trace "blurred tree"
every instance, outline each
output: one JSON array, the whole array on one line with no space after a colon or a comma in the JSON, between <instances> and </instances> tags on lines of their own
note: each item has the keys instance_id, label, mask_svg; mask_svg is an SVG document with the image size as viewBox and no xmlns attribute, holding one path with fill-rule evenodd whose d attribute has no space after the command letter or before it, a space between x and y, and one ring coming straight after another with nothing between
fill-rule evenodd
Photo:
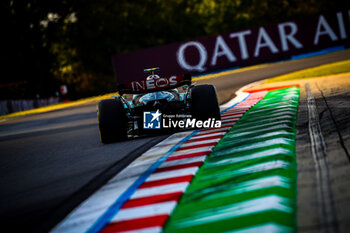
<instances>
[{"instance_id":1,"label":"blurred tree","mask_svg":"<svg viewBox=\"0 0 350 233\"><path fill-rule=\"evenodd\" d=\"M51 12L57 12L64 17L65 13L64 9L65 3L61 1L56 1L34 0L26 1L2 0L0 10L3 40L2 45L2 52L0 58L1 69L2 75L1 84L9 84L14 83L11 89L2 89L0 93L0 98L32 98L38 96L49 96L54 94L57 87L57 82L54 78L52 72L53 65L57 59L55 55L50 52L52 43L60 37L59 30L57 30L55 24L59 22L61 18L54 14L49 17ZM20 85L16 87L16 82L25 80ZM47 24L43 26L42 21L47 19Z\"/></svg>"}]
</instances>

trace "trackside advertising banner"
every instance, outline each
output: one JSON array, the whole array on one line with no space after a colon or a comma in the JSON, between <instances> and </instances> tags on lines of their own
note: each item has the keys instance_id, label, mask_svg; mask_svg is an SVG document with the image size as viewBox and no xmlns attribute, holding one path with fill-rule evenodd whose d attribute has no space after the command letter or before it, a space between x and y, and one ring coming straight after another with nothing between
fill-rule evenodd
<instances>
[{"instance_id":1,"label":"trackside advertising banner","mask_svg":"<svg viewBox=\"0 0 350 233\"><path fill-rule=\"evenodd\" d=\"M350 28L350 9L338 12L323 14L311 17L288 21L261 27L248 29L240 31L200 38L196 40L166 45L120 55L113 56L112 60L118 84L121 84L145 79L144 68L156 67L160 67L159 75L162 77L169 77L173 75L184 74L188 73L195 74L233 67L239 67L269 61L287 59L294 55L316 51L340 45L349 46Z\"/></svg>"}]
</instances>

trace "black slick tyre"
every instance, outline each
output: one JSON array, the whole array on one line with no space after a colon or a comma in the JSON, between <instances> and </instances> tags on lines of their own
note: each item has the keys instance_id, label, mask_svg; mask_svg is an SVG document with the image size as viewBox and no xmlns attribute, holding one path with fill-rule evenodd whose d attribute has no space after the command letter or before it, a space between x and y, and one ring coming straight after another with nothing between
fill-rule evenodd
<instances>
[{"instance_id":1,"label":"black slick tyre","mask_svg":"<svg viewBox=\"0 0 350 233\"><path fill-rule=\"evenodd\" d=\"M126 140L127 138L127 120L126 113L124 109L122 101L118 99L107 99L99 102L97 108L97 113L99 125L99 129L100 137L102 143L111 143Z\"/></svg>"},{"instance_id":2,"label":"black slick tyre","mask_svg":"<svg viewBox=\"0 0 350 233\"><path fill-rule=\"evenodd\" d=\"M221 119L220 114L220 110L217 98L216 90L214 86L207 84L203 84L205 85L200 85L192 87L190 90L191 109L192 117L198 120L203 120L203 121L214 118L215 120L219 120Z\"/></svg>"}]
</instances>

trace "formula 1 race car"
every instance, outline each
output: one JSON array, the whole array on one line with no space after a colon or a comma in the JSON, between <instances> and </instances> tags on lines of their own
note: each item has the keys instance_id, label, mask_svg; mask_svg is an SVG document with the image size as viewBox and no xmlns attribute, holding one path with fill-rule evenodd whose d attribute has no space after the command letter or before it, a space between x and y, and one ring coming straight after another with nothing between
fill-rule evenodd
<instances>
[{"instance_id":1,"label":"formula 1 race car","mask_svg":"<svg viewBox=\"0 0 350 233\"><path fill-rule=\"evenodd\" d=\"M145 80L131 82L117 85L117 90L120 96L115 96L114 99L106 99L99 102L97 108L100 137L102 143L111 143L124 140L135 135L144 135L162 132L169 130L178 130L178 127L168 127L166 130L159 125L153 125L155 119L161 115L166 116L171 116L175 118L190 118L203 121L208 120L220 120L220 113L215 86L207 84L194 86L191 75L180 75L168 77L161 77L155 73L160 68L144 69L144 72L150 73ZM132 94L132 97L127 98L124 94ZM152 114L148 119L146 114ZM182 86L181 91L176 89ZM147 126L146 120L149 121Z\"/></svg>"}]
</instances>

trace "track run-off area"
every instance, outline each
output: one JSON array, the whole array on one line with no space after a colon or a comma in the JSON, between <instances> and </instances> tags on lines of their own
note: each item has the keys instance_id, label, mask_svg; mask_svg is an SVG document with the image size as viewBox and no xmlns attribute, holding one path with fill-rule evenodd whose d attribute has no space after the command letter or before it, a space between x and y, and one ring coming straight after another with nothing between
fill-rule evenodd
<instances>
[{"instance_id":1,"label":"track run-off area","mask_svg":"<svg viewBox=\"0 0 350 233\"><path fill-rule=\"evenodd\" d=\"M0 214L10 213L9 224L32 213L32 222L24 220L29 232L260 232L348 232L350 219L350 177L348 173L350 166L349 148L350 136L350 75L345 73L262 82L261 80L324 64L350 59L350 54L348 50L317 57L258 66L250 69L225 72L197 79L197 83L211 83L217 87L222 113L222 128L186 131L164 136L140 138L110 145L101 145L98 141L98 133L94 105L88 104L41 114L6 120L0 123L0 145L4 155L0 165L4 173L1 182L6 191L2 191L1 198L5 210ZM39 140L45 140L49 144L40 147ZM25 229L15 225L13 229Z\"/></svg>"}]
</instances>

